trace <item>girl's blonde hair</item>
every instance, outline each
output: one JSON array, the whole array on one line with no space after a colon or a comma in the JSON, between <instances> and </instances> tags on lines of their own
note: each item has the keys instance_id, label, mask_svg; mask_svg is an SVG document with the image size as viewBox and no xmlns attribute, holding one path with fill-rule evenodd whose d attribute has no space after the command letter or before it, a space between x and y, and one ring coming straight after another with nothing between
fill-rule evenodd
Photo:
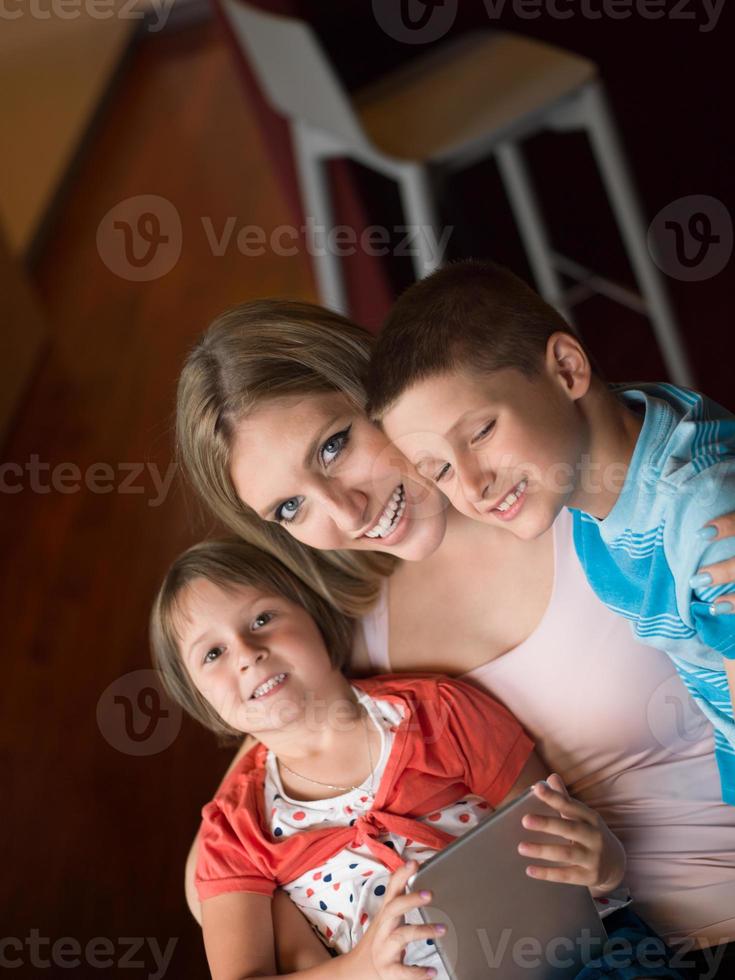
<instances>
[{"instance_id":1,"label":"girl's blonde hair","mask_svg":"<svg viewBox=\"0 0 735 980\"><path fill-rule=\"evenodd\" d=\"M364 411L366 399L364 385L371 349L371 335L336 313L309 303L260 299L237 306L217 318L188 356L178 382L176 424L178 462L203 501L228 529L276 557L346 615L357 616L367 611L379 595L381 578L392 573L397 559L377 552L318 551L298 543L282 526L266 521L240 500L230 477L230 452L236 424L262 403L286 395L340 392L358 411Z\"/></svg>"},{"instance_id":2,"label":"girl's blonde hair","mask_svg":"<svg viewBox=\"0 0 735 980\"><path fill-rule=\"evenodd\" d=\"M226 589L239 585L248 586L281 596L302 607L313 619L320 631L332 664L340 669L348 663L352 642L354 622L315 592L274 557L237 538L201 542L189 548L176 559L167 572L153 605L150 622L150 635L154 666L159 670L163 684L169 694L187 713L217 734L223 742L241 740L243 733L226 723L196 688L184 663L180 648L180 621L185 614L181 601L184 590L196 579L203 579Z\"/></svg>"}]
</instances>

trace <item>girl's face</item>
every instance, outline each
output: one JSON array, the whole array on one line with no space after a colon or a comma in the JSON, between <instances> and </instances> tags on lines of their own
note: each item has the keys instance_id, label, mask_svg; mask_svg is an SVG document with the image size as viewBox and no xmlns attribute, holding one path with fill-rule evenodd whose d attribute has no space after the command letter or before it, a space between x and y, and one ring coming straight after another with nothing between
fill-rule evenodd
<instances>
[{"instance_id":1,"label":"girl's face","mask_svg":"<svg viewBox=\"0 0 735 980\"><path fill-rule=\"evenodd\" d=\"M344 549L386 552L406 560L420 560L431 554L441 543L446 527L446 501L427 479L420 477L402 453L339 392L273 399L256 409L238 424L231 451L230 474L239 497L265 520L280 523L299 541L319 550Z\"/></svg>"},{"instance_id":2,"label":"girl's face","mask_svg":"<svg viewBox=\"0 0 735 980\"><path fill-rule=\"evenodd\" d=\"M197 689L227 723L237 730L254 734L280 730L291 722L301 719L317 692L321 698L338 684L342 676L331 662L320 631L306 610L283 597L266 593L257 588L235 584L225 589L200 577L186 586L180 597L179 648L186 667Z\"/></svg>"}]
</instances>

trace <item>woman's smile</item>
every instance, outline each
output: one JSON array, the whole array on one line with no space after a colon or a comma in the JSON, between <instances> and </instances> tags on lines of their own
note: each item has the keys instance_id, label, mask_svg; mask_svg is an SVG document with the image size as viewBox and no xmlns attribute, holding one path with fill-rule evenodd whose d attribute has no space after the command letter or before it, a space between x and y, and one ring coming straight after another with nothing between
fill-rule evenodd
<instances>
[{"instance_id":1,"label":"woman's smile","mask_svg":"<svg viewBox=\"0 0 735 980\"><path fill-rule=\"evenodd\" d=\"M294 538L317 549L344 549L382 551L410 560L418 560L432 553L443 539L447 509L441 494L419 475L379 428L373 425L339 392L273 399L259 406L237 424L231 450L230 475L237 494L263 519L280 523Z\"/></svg>"},{"instance_id":2,"label":"woman's smile","mask_svg":"<svg viewBox=\"0 0 735 980\"><path fill-rule=\"evenodd\" d=\"M386 506L372 525L370 529L365 532L364 536L370 538L379 538L384 541L392 536L397 529L406 510L406 495L403 484L399 484L393 492Z\"/></svg>"}]
</instances>

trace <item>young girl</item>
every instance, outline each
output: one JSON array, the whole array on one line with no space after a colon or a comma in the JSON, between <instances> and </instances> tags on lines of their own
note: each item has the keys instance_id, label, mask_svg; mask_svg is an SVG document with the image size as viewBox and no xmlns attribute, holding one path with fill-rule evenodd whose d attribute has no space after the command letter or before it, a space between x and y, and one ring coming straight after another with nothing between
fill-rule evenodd
<instances>
[{"instance_id":1,"label":"young girl","mask_svg":"<svg viewBox=\"0 0 735 980\"><path fill-rule=\"evenodd\" d=\"M430 893L404 894L406 882L422 861L543 776L544 771L519 723L487 694L463 682L427 675L388 675L350 683L341 671L351 647L351 622L273 558L240 540L197 544L178 558L167 574L154 605L151 630L155 661L172 696L192 715L221 736L255 735L260 742L243 756L204 810L196 881L203 908L204 941L214 980L277 975L270 904L276 887L282 886L337 957L302 972L313 977L447 976L433 944L443 927L420 924L415 909L430 902ZM564 867L528 867L532 876L587 885L596 896L620 886L625 862L622 846L595 813L569 797L558 777L536 785L536 791L560 816L525 819L524 826L550 833L556 843L521 845L521 854L565 863ZM662 967L638 970L633 976L679 976Z\"/></svg>"}]
</instances>

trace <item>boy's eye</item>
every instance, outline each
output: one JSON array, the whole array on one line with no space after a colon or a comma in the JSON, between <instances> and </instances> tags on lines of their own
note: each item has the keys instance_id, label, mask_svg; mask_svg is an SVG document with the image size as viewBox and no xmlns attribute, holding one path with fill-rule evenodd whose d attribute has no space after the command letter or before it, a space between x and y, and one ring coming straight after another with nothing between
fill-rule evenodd
<instances>
[{"instance_id":1,"label":"boy's eye","mask_svg":"<svg viewBox=\"0 0 735 980\"><path fill-rule=\"evenodd\" d=\"M300 508L304 498L300 496L290 498L276 508L275 515L277 521L283 524L287 524L296 517Z\"/></svg>"},{"instance_id":2,"label":"boy's eye","mask_svg":"<svg viewBox=\"0 0 735 980\"><path fill-rule=\"evenodd\" d=\"M443 479L451 468L450 464L446 463L441 469L434 477L434 481L438 483Z\"/></svg>"},{"instance_id":3,"label":"boy's eye","mask_svg":"<svg viewBox=\"0 0 735 980\"><path fill-rule=\"evenodd\" d=\"M203 664L211 663L217 660L223 651L223 648L219 647L216 647L209 650L205 655L203 659Z\"/></svg>"},{"instance_id":4,"label":"boy's eye","mask_svg":"<svg viewBox=\"0 0 735 980\"><path fill-rule=\"evenodd\" d=\"M485 436L494 428L495 424L495 420L491 420L482 427L473 437L471 441L474 443L480 440Z\"/></svg>"},{"instance_id":5,"label":"boy's eye","mask_svg":"<svg viewBox=\"0 0 735 980\"><path fill-rule=\"evenodd\" d=\"M274 614L269 612L264 612L255 617L251 625L251 629L254 630L260 629L273 619Z\"/></svg>"},{"instance_id":6,"label":"boy's eye","mask_svg":"<svg viewBox=\"0 0 735 980\"><path fill-rule=\"evenodd\" d=\"M340 454L348 443L351 425L343 430L330 436L322 445L319 450L319 457L320 461L325 467L330 465Z\"/></svg>"}]
</instances>

